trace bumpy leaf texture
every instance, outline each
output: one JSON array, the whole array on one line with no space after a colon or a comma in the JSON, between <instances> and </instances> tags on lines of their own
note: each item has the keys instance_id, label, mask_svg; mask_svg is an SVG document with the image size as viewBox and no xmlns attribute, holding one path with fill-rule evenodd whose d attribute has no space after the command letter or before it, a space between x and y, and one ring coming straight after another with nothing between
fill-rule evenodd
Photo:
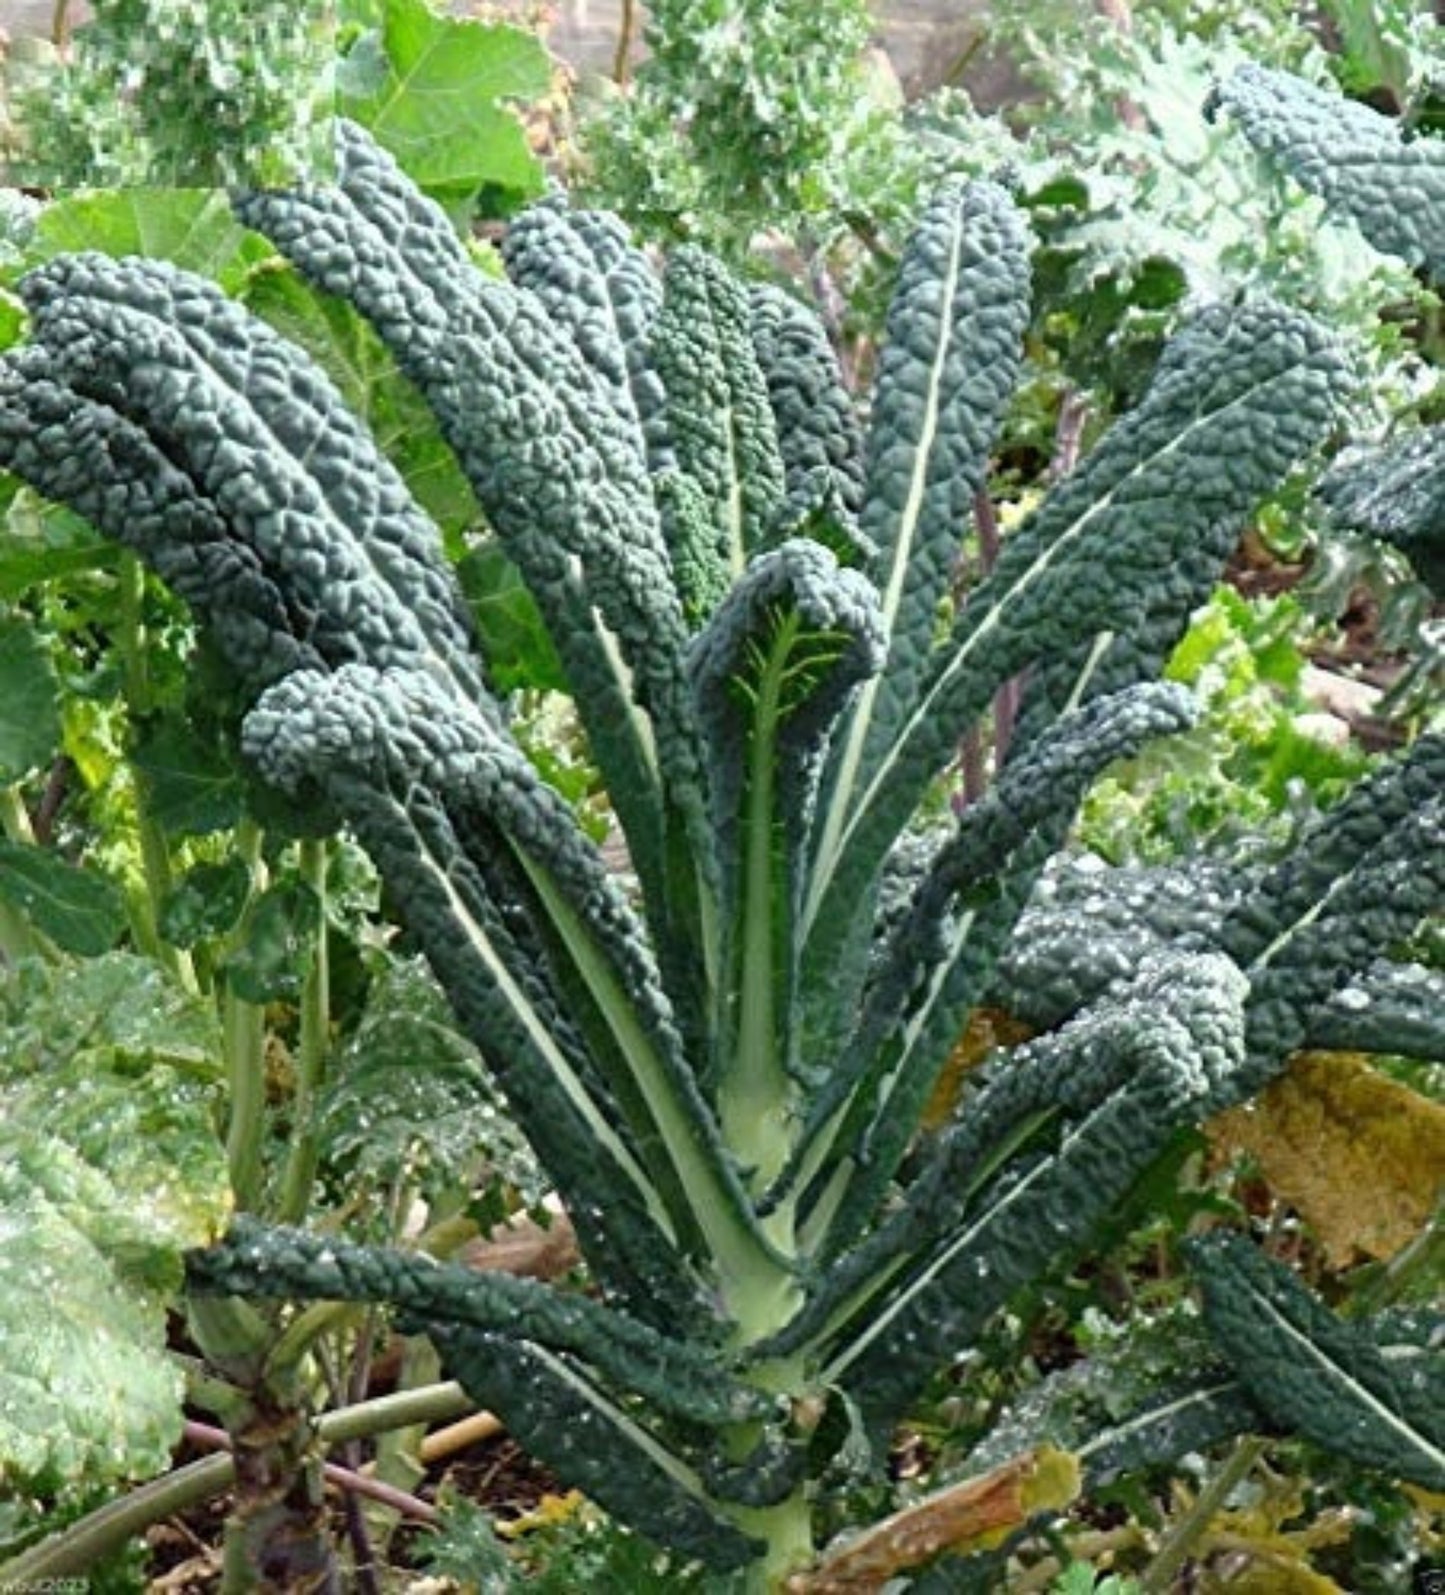
<instances>
[{"instance_id":1,"label":"bumpy leaf texture","mask_svg":"<svg viewBox=\"0 0 1445 1595\"><path fill-rule=\"evenodd\" d=\"M1339 94L1309 84L1291 74L1250 64L1238 69L1211 97L1211 108L1224 110L1237 120L1250 141L1335 210L1349 217L1378 249L1401 256L1438 280L1445 277L1445 140L1404 134L1396 121Z\"/></svg>"},{"instance_id":2,"label":"bumpy leaf texture","mask_svg":"<svg viewBox=\"0 0 1445 1595\"><path fill-rule=\"evenodd\" d=\"M1387 1357L1380 1329L1400 1331L1393 1317L1384 1325L1339 1319L1301 1285L1287 1267L1270 1259L1243 1237L1220 1231L1189 1243L1189 1259L1203 1290L1206 1322L1254 1400L1281 1425L1356 1461L1437 1491L1445 1484L1445 1384L1438 1355L1439 1317L1421 1336L1420 1355Z\"/></svg>"},{"instance_id":3,"label":"bumpy leaf texture","mask_svg":"<svg viewBox=\"0 0 1445 1595\"><path fill-rule=\"evenodd\" d=\"M1361 449L1344 454L1319 485L1319 494L1336 523L1398 546L1437 597L1445 596L1445 426L1424 429L1383 447Z\"/></svg>"}]
</instances>

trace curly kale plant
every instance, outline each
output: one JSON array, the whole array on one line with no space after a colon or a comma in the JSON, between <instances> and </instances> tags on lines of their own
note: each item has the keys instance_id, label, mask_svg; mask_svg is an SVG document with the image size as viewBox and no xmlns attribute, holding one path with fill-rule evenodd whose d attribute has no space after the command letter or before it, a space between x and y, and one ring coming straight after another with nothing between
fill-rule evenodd
<instances>
[{"instance_id":1,"label":"curly kale plant","mask_svg":"<svg viewBox=\"0 0 1445 1595\"><path fill-rule=\"evenodd\" d=\"M1018 369L1028 306L1027 236L1006 193L985 182L947 185L927 208L902 265L863 442L819 326L801 302L747 290L703 252L679 251L659 281L616 220L549 201L519 219L506 242L509 283L482 276L448 223L362 132L342 127L337 186L243 195L237 208L318 286L367 315L429 404L550 630L626 842L631 872L618 876L510 735L431 524L329 383L307 359L204 281L152 262L64 256L25 280L31 338L0 365L0 462L138 552L194 607L251 702L243 746L269 784L352 828L368 849L572 1215L599 1299L240 1220L225 1245L191 1257L193 1291L381 1301L437 1344L448 1371L558 1473L656 1542L770 1588L814 1560L825 1481L885 1452L892 1423L1020 1291L1076 1257L1180 1129L1258 1089L1322 1024L1369 1017L1331 1004L1437 907L1445 881L1438 737L1362 785L1279 865L1177 908L1122 898L1108 961L1089 943L1039 990L1039 1035L985 1070L941 1134L917 1133L932 1088L968 1014L1046 938L1016 927L1084 792L1105 765L1190 722L1188 695L1151 680L1216 578L1245 515L1333 426L1348 372L1331 338L1306 317L1265 302L1204 310L1166 350L1147 395L1009 539L991 572L940 621L957 554ZM1239 1386L1221 1408L1230 1425L1313 1424L1327 1442L1434 1489L1445 1487L1445 1430L1361 1323L1345 1332L1319 1304L1275 1308L1276 1286L1222 1250L1203 1266ZM1024 682L1017 732L994 787L930 851L910 828L967 729L1012 679ZM1154 1425L1151 1457L1198 1443L1187 1426ZM1263 1394L1273 1375L1294 1381L1288 1402Z\"/></svg>"},{"instance_id":2,"label":"curly kale plant","mask_svg":"<svg viewBox=\"0 0 1445 1595\"><path fill-rule=\"evenodd\" d=\"M78 28L66 53L22 92L17 109L23 134L6 182L72 187L145 183L175 187L242 181L284 181L325 167L330 144L329 114L333 13L326 0L243 0L92 0L90 17Z\"/></svg>"}]
</instances>

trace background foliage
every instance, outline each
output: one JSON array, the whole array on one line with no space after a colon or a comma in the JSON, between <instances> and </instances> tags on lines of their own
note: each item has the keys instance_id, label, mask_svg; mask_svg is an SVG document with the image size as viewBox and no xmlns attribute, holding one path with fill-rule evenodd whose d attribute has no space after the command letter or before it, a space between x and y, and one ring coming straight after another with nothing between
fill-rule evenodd
<instances>
[{"instance_id":1,"label":"background foliage","mask_svg":"<svg viewBox=\"0 0 1445 1595\"><path fill-rule=\"evenodd\" d=\"M0 145L11 184L64 186L223 186L244 181L282 181L328 167L333 15L330 0L164 0L93 0L93 19L69 36L61 7L52 41L15 41L7 79L10 125Z\"/></svg>"}]
</instances>

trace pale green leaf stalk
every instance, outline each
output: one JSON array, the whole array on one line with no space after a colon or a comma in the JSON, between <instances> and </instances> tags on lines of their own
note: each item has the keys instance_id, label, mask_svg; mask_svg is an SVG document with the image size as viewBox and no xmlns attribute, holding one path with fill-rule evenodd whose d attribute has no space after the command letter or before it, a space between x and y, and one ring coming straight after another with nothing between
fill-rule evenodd
<instances>
[{"instance_id":1,"label":"pale green leaf stalk","mask_svg":"<svg viewBox=\"0 0 1445 1595\"><path fill-rule=\"evenodd\" d=\"M226 1242L189 1258L194 1295L386 1305L539 1460L659 1546L770 1591L815 1559L827 1471L886 1458L890 1433L934 1375L977 1344L1014 1299L1086 1253L1141 1177L1190 1125L1259 1089L1312 1034L1339 1033L1351 981L1385 994L1377 1036L1434 1034L1377 963L1442 904L1441 738L1426 738L1355 791L1269 871L1218 864L1167 890L1098 870L1077 890L1057 861L1078 802L1104 768L1192 722L1190 696L1155 679L1257 503L1332 433L1351 382L1347 358L1311 318L1266 301L1203 308L1168 347L1140 401L1016 528L943 630L938 612L1018 374L1028 309L1028 235L1002 188L955 182L927 206L901 265L865 446L811 311L743 291L715 259L685 251L658 280L619 223L549 201L516 225L509 283L479 274L448 221L358 127L341 127L336 185L240 195L236 208L314 284L363 313L428 405L551 635L627 849L605 858L511 735L432 524L318 368L205 281L156 263L62 256L25 279L30 340L0 362L0 462L134 550L192 605L248 699L242 748L257 774L306 813L346 824L369 854L571 1216L596 1292L508 1279L242 1217ZM920 824L962 737L1011 681L1023 683L1017 733L991 790L940 829ZM987 1000L1030 1015L1035 1038L981 1069L946 1126L919 1131L936 1081L972 1010ZM1216 1268L1205 1290L1238 1298L1220 1321L1234 1363L1272 1356L1266 1290ZM238 1031L231 1147L239 1192L254 1212L256 1115ZM1145 1423L1156 1452L1169 1434L1212 1433L1263 1397L1242 1383L1197 1394L1192 1426ZM1417 1479L1439 1437L1381 1422L1369 1455ZM1331 1390L1346 1350L1300 1308ZM307 1070L319 1069L324 975L308 991ZM1324 1445L1379 1415L1364 1402L1316 1436ZM285 1202L301 1218L304 1143Z\"/></svg>"},{"instance_id":2,"label":"pale green leaf stalk","mask_svg":"<svg viewBox=\"0 0 1445 1595\"><path fill-rule=\"evenodd\" d=\"M136 831L142 861L144 892L131 895L131 918L140 947L168 968L185 990L198 990L190 953L165 941L156 929L160 907L174 883L167 840L150 810L144 774L132 763L132 779L135 793ZM147 659L147 639L142 613L146 575L144 565L132 556L122 559L119 575L121 594L120 619L116 637L116 648L122 669L128 713L139 723L153 708L153 693Z\"/></svg>"},{"instance_id":3,"label":"pale green leaf stalk","mask_svg":"<svg viewBox=\"0 0 1445 1595\"><path fill-rule=\"evenodd\" d=\"M264 1142L266 1126L266 1028L264 1007L241 997L228 983L221 993L222 1043L227 1082L227 1124L226 1145L232 1188L239 1211L256 1210L262 1195ZM233 945L243 933L247 915L264 884L266 871L261 855L262 832L248 819L237 829L236 846L252 875L252 897L232 938Z\"/></svg>"},{"instance_id":4,"label":"pale green leaf stalk","mask_svg":"<svg viewBox=\"0 0 1445 1595\"><path fill-rule=\"evenodd\" d=\"M307 840L300 842L301 877L314 893L319 908L316 935L302 989L297 1084L293 1112L296 1119L289 1153L283 1172L276 1216L287 1223L303 1220L310 1203L319 1155L319 1133L315 1119L317 1095L322 1083L329 1042L330 1012L330 966L326 886L329 851L325 841Z\"/></svg>"}]
</instances>

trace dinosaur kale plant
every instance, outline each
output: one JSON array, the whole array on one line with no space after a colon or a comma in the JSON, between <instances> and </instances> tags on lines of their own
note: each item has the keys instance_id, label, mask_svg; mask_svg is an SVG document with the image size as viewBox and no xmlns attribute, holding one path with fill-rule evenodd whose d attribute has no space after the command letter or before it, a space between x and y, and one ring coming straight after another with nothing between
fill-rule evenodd
<instances>
[{"instance_id":1,"label":"dinosaur kale plant","mask_svg":"<svg viewBox=\"0 0 1445 1595\"><path fill-rule=\"evenodd\" d=\"M1215 93L1213 107L1236 123L1256 148L1382 250L1399 256L1439 290L1445 287L1445 138L1403 133L1395 119L1284 74L1249 65L1234 73ZM1437 603L1445 589L1445 425L1402 427L1396 435L1347 454L1320 482L1320 498L1338 527L1392 544L1404 554L1437 604L1433 620L1426 605L1417 605L1419 657L1392 695L1418 709L1445 676L1445 643Z\"/></svg>"},{"instance_id":2,"label":"dinosaur kale plant","mask_svg":"<svg viewBox=\"0 0 1445 1595\"><path fill-rule=\"evenodd\" d=\"M511 737L433 527L326 379L305 357L203 280L155 263L66 255L25 280L30 339L0 365L0 462L135 550L193 607L245 695L244 751L301 816L348 825L366 846L570 1212L599 1293L592 1297L241 1217L223 1245L190 1256L192 1292L381 1302L437 1345L448 1371L560 1475L657 1543L766 1589L809 1575L831 1486L885 1457L892 1424L1021 1290L1076 1258L1180 1130L1259 1089L1328 1018L1337 992L1364 991L1344 1012L1368 1044L1378 957L1440 905L1443 739L1423 739L1301 838L1292 856L1181 905L1108 899L1146 924L1116 961L1054 959L1035 1038L982 1070L941 1132L918 1133L933 1086L969 1013L1045 934L1018 941L1019 920L1089 783L1110 763L1190 723L1188 694L1151 680L1215 580L1246 513L1333 427L1348 371L1331 338L1307 318L1263 301L1205 310L1168 346L1145 396L1021 526L943 629L943 599L1019 366L1028 307L1027 236L1006 193L987 182L949 184L928 206L902 264L864 438L811 311L777 290L747 291L707 254L683 248L659 279L616 221L548 200L511 227L507 283L481 275L449 224L364 133L341 127L337 187L245 194L237 208L310 278L366 315L428 402L549 629L628 849L618 875ZM1236 1376L1199 1425L1142 1413L1113 1451L1096 1435L1082 1457L1167 1458L1235 1427L1288 1425L1427 1488L1445 1488L1445 1426L1418 1325L1339 1321L1240 1241L1200 1252L1207 1307ZM1024 688L1007 764L939 843L914 830L963 734L1014 679ZM935 1553L938 1540L909 1534L865 1549L882 1580ZM1078 1485L1022 1490L1012 1523Z\"/></svg>"}]
</instances>

